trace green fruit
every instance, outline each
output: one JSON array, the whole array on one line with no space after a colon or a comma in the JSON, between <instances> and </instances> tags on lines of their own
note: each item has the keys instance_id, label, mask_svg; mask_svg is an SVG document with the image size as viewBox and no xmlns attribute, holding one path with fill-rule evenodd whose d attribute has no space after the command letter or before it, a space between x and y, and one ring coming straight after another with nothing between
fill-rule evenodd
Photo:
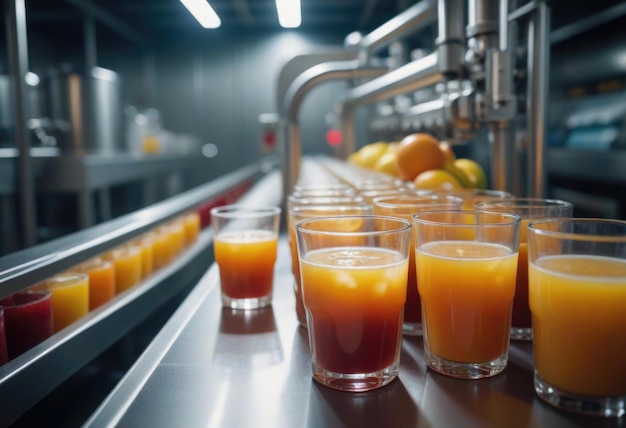
<instances>
[{"instance_id":1,"label":"green fruit","mask_svg":"<svg viewBox=\"0 0 626 428\"><path fill-rule=\"evenodd\" d=\"M464 188L475 188L474 183L464 170L456 165L456 162L452 162L446 161L444 164L443 169L445 170L454 176L462 186Z\"/></svg>"},{"instance_id":2,"label":"green fruit","mask_svg":"<svg viewBox=\"0 0 626 428\"><path fill-rule=\"evenodd\" d=\"M484 189L487 188L487 178L485 173L482 167L476 162L470 159L464 158L455 160L454 164L458 169L462 170L472 183L472 187L480 189Z\"/></svg>"}]
</instances>

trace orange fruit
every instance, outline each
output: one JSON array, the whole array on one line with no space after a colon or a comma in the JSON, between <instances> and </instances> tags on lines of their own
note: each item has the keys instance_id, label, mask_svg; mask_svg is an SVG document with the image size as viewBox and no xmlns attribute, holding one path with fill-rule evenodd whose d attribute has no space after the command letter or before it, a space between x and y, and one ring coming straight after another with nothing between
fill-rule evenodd
<instances>
[{"instance_id":1,"label":"orange fruit","mask_svg":"<svg viewBox=\"0 0 626 428\"><path fill-rule=\"evenodd\" d=\"M444 162L444 154L439 145L439 141L431 135L423 133L414 133L403 138L398 145L396 152L396 170L400 178L407 180L413 180L421 173L428 170L441 168Z\"/></svg>"},{"instance_id":2,"label":"orange fruit","mask_svg":"<svg viewBox=\"0 0 626 428\"><path fill-rule=\"evenodd\" d=\"M444 169L432 169L421 173L414 179L415 189L450 190L462 189L463 187L456 177Z\"/></svg>"},{"instance_id":3,"label":"orange fruit","mask_svg":"<svg viewBox=\"0 0 626 428\"><path fill-rule=\"evenodd\" d=\"M450 143L446 141L442 141L440 143L439 142L440 148L444 155L444 164L445 162L449 162L453 163L456 159L456 156L454 152Z\"/></svg>"}]
</instances>

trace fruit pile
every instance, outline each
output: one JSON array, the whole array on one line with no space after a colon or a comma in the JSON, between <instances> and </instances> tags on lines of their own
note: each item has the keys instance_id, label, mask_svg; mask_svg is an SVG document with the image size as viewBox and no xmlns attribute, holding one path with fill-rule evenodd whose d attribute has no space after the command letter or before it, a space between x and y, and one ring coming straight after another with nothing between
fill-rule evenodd
<instances>
[{"instance_id":1,"label":"fruit pile","mask_svg":"<svg viewBox=\"0 0 626 428\"><path fill-rule=\"evenodd\" d=\"M449 143L439 141L431 135L424 133L415 133L406 136L399 142L377 142L366 145L349 156L348 162L361 167L398 177L407 181L413 181L417 189L443 189L450 190L466 188L487 188L487 179L484 170L478 163L470 159L464 158L457 159Z\"/></svg>"}]
</instances>

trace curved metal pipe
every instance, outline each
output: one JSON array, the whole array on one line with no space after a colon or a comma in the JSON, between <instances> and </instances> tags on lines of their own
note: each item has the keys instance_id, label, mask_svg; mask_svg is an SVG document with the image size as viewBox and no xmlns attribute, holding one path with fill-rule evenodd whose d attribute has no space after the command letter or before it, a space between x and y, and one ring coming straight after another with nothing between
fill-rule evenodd
<instances>
[{"instance_id":1,"label":"curved metal pipe","mask_svg":"<svg viewBox=\"0 0 626 428\"><path fill-rule=\"evenodd\" d=\"M417 31L434 22L437 17L437 0L424 0L410 7L363 37L360 42L360 47L365 56L363 60L367 60L370 55L380 50L407 34Z\"/></svg>"},{"instance_id":2,"label":"curved metal pipe","mask_svg":"<svg viewBox=\"0 0 626 428\"><path fill-rule=\"evenodd\" d=\"M341 154L344 158L355 149L353 122L355 110L360 105L369 104L423 88L441 82L444 77L438 66L437 52L411 62L384 75L349 90L343 104L341 115L342 130L344 141Z\"/></svg>"},{"instance_id":3,"label":"curved metal pipe","mask_svg":"<svg viewBox=\"0 0 626 428\"><path fill-rule=\"evenodd\" d=\"M298 179L301 154L301 148L300 129L298 121L298 115L302 101L312 88L322 83L332 80L347 80L369 78L379 76L387 71L386 67L367 66L359 67L358 61L335 61L316 65L301 73L292 83L286 92L283 102L279 106L281 120L279 134L279 148L283 149L280 157L282 170L283 194L283 202L285 202L287 195L291 193Z\"/></svg>"}]
</instances>

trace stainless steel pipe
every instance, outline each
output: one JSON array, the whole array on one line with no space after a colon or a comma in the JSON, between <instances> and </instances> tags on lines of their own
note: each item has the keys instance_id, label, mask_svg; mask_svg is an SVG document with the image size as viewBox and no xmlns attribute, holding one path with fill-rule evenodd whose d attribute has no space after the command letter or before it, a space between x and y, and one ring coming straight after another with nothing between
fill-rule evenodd
<instances>
[{"instance_id":1,"label":"stainless steel pipe","mask_svg":"<svg viewBox=\"0 0 626 428\"><path fill-rule=\"evenodd\" d=\"M378 101L388 99L397 95L411 92L441 82L443 78L443 74L439 71L437 53L433 53L423 58L411 62L399 68L354 88L348 91L342 106L341 117L341 123L344 141L342 145L342 151L341 156L345 158L350 153L355 150L355 141L353 125L356 108L362 105L374 103Z\"/></svg>"},{"instance_id":2,"label":"stainless steel pipe","mask_svg":"<svg viewBox=\"0 0 626 428\"><path fill-rule=\"evenodd\" d=\"M347 80L369 78L379 76L387 71L386 67L367 66L359 67L358 61L338 61L319 64L308 69L299 75L287 89L284 100L280 106L279 140L280 158L282 171L283 195L283 201L286 200L287 195L291 193L298 179L301 156L301 138L298 117L302 101L312 88L322 83L332 80Z\"/></svg>"},{"instance_id":3,"label":"stainless steel pipe","mask_svg":"<svg viewBox=\"0 0 626 428\"><path fill-rule=\"evenodd\" d=\"M384 48L409 33L417 31L434 22L437 17L437 0L424 0L415 4L363 37L359 43L361 64L364 64L368 62L371 55L376 52Z\"/></svg>"}]
</instances>

